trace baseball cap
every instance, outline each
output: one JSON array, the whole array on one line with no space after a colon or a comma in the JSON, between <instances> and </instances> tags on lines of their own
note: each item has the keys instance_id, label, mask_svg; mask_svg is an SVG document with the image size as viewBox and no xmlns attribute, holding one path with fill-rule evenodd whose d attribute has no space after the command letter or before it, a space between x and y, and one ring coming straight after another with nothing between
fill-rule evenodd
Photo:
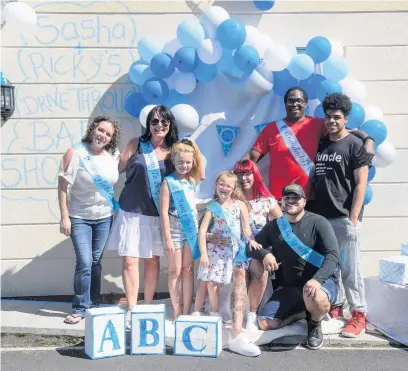
<instances>
[{"instance_id":1,"label":"baseball cap","mask_svg":"<svg viewBox=\"0 0 408 371\"><path fill-rule=\"evenodd\" d=\"M286 186L285 186L282 191L282 197L283 197L289 194L295 194L301 197L305 198L305 194L303 189L300 185L296 184L290 184Z\"/></svg>"}]
</instances>

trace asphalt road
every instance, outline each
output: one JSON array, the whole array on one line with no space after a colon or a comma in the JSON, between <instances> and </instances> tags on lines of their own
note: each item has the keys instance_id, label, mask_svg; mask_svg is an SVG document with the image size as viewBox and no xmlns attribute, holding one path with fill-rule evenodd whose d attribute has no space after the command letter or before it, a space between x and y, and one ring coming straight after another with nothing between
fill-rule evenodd
<instances>
[{"instance_id":1,"label":"asphalt road","mask_svg":"<svg viewBox=\"0 0 408 371\"><path fill-rule=\"evenodd\" d=\"M138 371L154 371L158 370L173 371L189 370L194 371L207 371L211 370L224 371L256 370L309 371L408 371L408 350L387 348L379 349L338 349L329 348L316 351L311 351L304 349L297 349L282 351L272 351L264 350L259 358L248 358L237 355L224 350L218 359L213 359L194 357L176 357L171 355L155 356L127 356L96 360L89 360L84 354L82 349L30 350L6 351L2 352L1 366L3 371L31 371L36 370L47 371L96 370L123 371L127 370Z\"/></svg>"}]
</instances>

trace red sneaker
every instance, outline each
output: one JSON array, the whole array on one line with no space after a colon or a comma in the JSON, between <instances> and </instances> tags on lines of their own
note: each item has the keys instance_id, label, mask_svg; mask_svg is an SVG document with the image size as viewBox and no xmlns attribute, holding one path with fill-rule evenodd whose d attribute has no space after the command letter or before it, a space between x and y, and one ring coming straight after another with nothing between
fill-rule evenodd
<instances>
[{"instance_id":1,"label":"red sneaker","mask_svg":"<svg viewBox=\"0 0 408 371\"><path fill-rule=\"evenodd\" d=\"M344 316L343 312L343 308L339 306L332 306L328 314L330 317L331 318L335 319L339 318L343 318Z\"/></svg>"},{"instance_id":2,"label":"red sneaker","mask_svg":"<svg viewBox=\"0 0 408 371\"><path fill-rule=\"evenodd\" d=\"M342 333L343 336L348 337L356 338L365 333L366 321L365 314L361 312L355 311L353 311L352 316L343 330Z\"/></svg>"}]
</instances>

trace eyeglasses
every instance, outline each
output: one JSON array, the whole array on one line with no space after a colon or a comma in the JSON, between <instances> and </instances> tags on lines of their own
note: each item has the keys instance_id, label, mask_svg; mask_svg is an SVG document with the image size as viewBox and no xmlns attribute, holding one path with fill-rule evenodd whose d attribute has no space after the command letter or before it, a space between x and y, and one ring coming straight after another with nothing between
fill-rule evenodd
<instances>
[{"instance_id":1,"label":"eyeglasses","mask_svg":"<svg viewBox=\"0 0 408 371\"><path fill-rule=\"evenodd\" d=\"M161 120L156 118L153 118L150 123L151 123L152 126L155 126L159 124L160 122L163 127L167 127L171 124L170 123L168 120L162 119Z\"/></svg>"},{"instance_id":2,"label":"eyeglasses","mask_svg":"<svg viewBox=\"0 0 408 371\"><path fill-rule=\"evenodd\" d=\"M303 198L299 196L285 196L284 195L283 200L288 201L293 201L297 202L301 200L299 199Z\"/></svg>"},{"instance_id":3,"label":"eyeglasses","mask_svg":"<svg viewBox=\"0 0 408 371\"><path fill-rule=\"evenodd\" d=\"M304 100L300 98L296 99L288 99L286 102L286 104L290 105L291 104L301 104L305 103L305 100Z\"/></svg>"},{"instance_id":4,"label":"eyeglasses","mask_svg":"<svg viewBox=\"0 0 408 371\"><path fill-rule=\"evenodd\" d=\"M236 173L236 176L240 179L244 178L244 177L248 178L249 177L252 175L252 172L243 172L239 173Z\"/></svg>"}]
</instances>

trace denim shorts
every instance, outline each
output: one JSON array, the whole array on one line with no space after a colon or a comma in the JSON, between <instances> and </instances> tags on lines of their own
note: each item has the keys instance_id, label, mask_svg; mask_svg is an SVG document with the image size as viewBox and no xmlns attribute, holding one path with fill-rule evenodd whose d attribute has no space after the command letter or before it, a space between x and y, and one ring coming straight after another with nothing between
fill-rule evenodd
<instances>
[{"instance_id":1,"label":"denim shorts","mask_svg":"<svg viewBox=\"0 0 408 371\"><path fill-rule=\"evenodd\" d=\"M274 291L270 299L260 311L258 315L258 319L269 319L277 321L281 321L293 315L303 311L306 309L303 297L303 287L281 287ZM335 304L338 290L338 284L330 278L325 283L321 285L321 290L327 294L330 304Z\"/></svg>"},{"instance_id":2,"label":"denim shorts","mask_svg":"<svg viewBox=\"0 0 408 371\"><path fill-rule=\"evenodd\" d=\"M184 232L184 230L181 222L179 218L169 214L170 228L171 237L173 242L174 248L177 249L183 248L185 243L187 243L187 238Z\"/></svg>"}]
</instances>

